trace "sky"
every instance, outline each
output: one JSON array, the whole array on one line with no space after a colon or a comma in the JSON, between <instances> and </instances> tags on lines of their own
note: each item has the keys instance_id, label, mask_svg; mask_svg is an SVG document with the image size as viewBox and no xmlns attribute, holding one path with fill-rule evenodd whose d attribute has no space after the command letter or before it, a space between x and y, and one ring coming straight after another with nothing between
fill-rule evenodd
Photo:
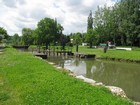
<instances>
[{"instance_id":1,"label":"sky","mask_svg":"<svg viewBox=\"0 0 140 105\"><path fill-rule=\"evenodd\" d=\"M64 28L63 34L68 34L76 32L86 32L87 26L87 18L91 9L94 15L95 10L96 12L97 6L105 6L103 5L111 6L115 4L116 0L0 0L0 27L2 27L7 30L7 31L9 35L13 35L17 32L20 36L23 28L29 28L34 29L37 27L37 23L42 19L46 17L48 17L54 19L56 18L59 24L60 23Z\"/></svg>"}]
</instances>

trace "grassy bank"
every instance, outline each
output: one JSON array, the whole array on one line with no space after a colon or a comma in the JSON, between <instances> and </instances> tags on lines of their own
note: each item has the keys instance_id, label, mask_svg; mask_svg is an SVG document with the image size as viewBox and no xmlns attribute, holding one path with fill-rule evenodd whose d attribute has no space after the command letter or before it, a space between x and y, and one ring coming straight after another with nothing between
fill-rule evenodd
<instances>
[{"instance_id":1,"label":"grassy bank","mask_svg":"<svg viewBox=\"0 0 140 105\"><path fill-rule=\"evenodd\" d=\"M122 61L135 62L140 63L140 56L139 58L140 54L140 48L136 47L131 48L134 50L130 51L120 50L111 49L107 50L107 53L104 53L103 48L97 48L97 49L86 47L88 46L79 46L79 51L77 52L81 53L94 54L96 54L96 57L99 58L106 59L117 60L121 61L122 59ZM76 48L75 45L72 49L72 52L76 52ZM61 46L57 46L54 48L59 48L55 50L57 51L61 49ZM65 47L66 50L69 51L71 50L71 47ZM35 46L31 46L30 49L34 48L38 48ZM51 49L53 49L53 46L51 46Z\"/></svg>"},{"instance_id":2,"label":"grassy bank","mask_svg":"<svg viewBox=\"0 0 140 105\"><path fill-rule=\"evenodd\" d=\"M67 73L58 71L58 70L47 63L47 62L37 58L33 57L31 54L27 53L19 52L13 49L6 49L4 53L0 55L0 104L3 105L82 105L131 105L131 103L126 100L114 95L106 89L102 87L94 87L89 84L83 82L72 77L67 75Z\"/></svg>"},{"instance_id":3,"label":"grassy bank","mask_svg":"<svg viewBox=\"0 0 140 105\"><path fill-rule=\"evenodd\" d=\"M120 59L124 60L133 61L131 62L136 61L140 61L140 56L139 58L140 54L140 50L137 48L134 49L136 50L129 51L117 50L113 50L111 49L106 52L108 53L104 53L103 49L92 49L87 47L79 46L79 52L82 53L96 54L97 57L102 58L108 58L106 59L112 58L118 60L122 60ZM74 52L75 50L75 46L73 50Z\"/></svg>"}]
</instances>

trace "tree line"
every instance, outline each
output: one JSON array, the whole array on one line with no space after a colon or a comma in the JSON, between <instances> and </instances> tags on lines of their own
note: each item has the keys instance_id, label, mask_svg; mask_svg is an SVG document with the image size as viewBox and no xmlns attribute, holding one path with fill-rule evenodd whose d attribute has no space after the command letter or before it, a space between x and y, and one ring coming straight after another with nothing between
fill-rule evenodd
<instances>
[{"instance_id":1,"label":"tree line","mask_svg":"<svg viewBox=\"0 0 140 105\"><path fill-rule=\"evenodd\" d=\"M76 45L77 44L81 44L84 42L89 44L89 47L92 47L94 45L98 45L101 43L106 43L108 40L118 46L140 46L140 0L121 0L118 2L113 6L109 7L105 5L104 7L100 7L98 6L93 17L92 12L91 10L87 19L87 32L83 33L78 32L76 33L72 33L69 35L64 35L63 32L64 29L62 25L58 23L56 19L52 19L47 17L39 21L36 29L27 28L23 28L22 31L22 36L17 35L19 34L15 34L12 36L8 36L7 32L4 28L0 27L0 42L6 42L7 38L11 44L12 43L16 45L20 45L22 44L27 45L31 45L31 44L40 46L45 45L47 49L50 44L54 45L58 44L63 46L63 48L66 44L70 45L72 43Z\"/></svg>"},{"instance_id":2,"label":"tree line","mask_svg":"<svg viewBox=\"0 0 140 105\"><path fill-rule=\"evenodd\" d=\"M139 46L140 48L140 0L121 0L118 2L113 6L109 7L105 5L104 7L100 7L98 6L96 11L95 12L94 16L92 16L92 11L90 11L87 21L87 32L85 33L81 33L80 38L78 39L82 39L78 42L86 42L90 45L88 46L91 47L94 45L98 45L101 43L106 43L108 40L117 46ZM75 33L75 38L78 37L78 33ZM71 35L72 37L72 34Z\"/></svg>"},{"instance_id":3,"label":"tree line","mask_svg":"<svg viewBox=\"0 0 140 105\"><path fill-rule=\"evenodd\" d=\"M64 46L69 40L69 38L62 33L64 29L63 28L61 24L57 23L57 20L56 19L52 19L47 17L41 20L37 23L37 28L35 29L27 28L23 28L22 30L22 34L21 36L16 33L12 36L10 36L8 35L6 30L4 28L0 27L0 41L5 40L3 39L10 41L8 42L13 44L11 45L38 45L39 47L42 46L46 46L47 50L49 45L54 45L58 44Z\"/></svg>"},{"instance_id":4,"label":"tree line","mask_svg":"<svg viewBox=\"0 0 140 105\"><path fill-rule=\"evenodd\" d=\"M107 41L111 41L117 45L128 46L126 45L136 46L140 46L140 0L121 0L121 1L115 4L114 6L110 7L105 6L103 7L98 7L97 12L96 10L95 15L93 19L94 23L93 22L94 30L96 31L98 38L98 42L101 43Z\"/></svg>"}]
</instances>

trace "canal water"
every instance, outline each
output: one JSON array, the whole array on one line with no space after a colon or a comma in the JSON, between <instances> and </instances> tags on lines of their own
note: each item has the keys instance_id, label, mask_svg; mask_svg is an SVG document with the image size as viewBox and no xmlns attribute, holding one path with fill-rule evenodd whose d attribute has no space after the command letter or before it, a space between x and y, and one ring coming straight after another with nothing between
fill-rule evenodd
<instances>
[{"instance_id":1,"label":"canal water","mask_svg":"<svg viewBox=\"0 0 140 105\"><path fill-rule=\"evenodd\" d=\"M123 62L106 61L90 59L85 59L71 58L49 57L47 60L51 62L53 62L57 65L70 70L75 74L78 75L82 75L86 77L94 80L98 82L101 82L106 85L111 86L116 86L122 88L125 92L127 96L128 97L133 100L136 101L140 101L140 64L127 63Z\"/></svg>"}]
</instances>

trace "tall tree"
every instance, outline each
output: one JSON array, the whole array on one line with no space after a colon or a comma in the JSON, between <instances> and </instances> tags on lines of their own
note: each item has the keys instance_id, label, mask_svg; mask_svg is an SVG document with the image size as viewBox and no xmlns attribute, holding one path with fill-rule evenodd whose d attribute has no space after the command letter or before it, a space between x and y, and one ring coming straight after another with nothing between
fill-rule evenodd
<instances>
[{"instance_id":1,"label":"tall tree","mask_svg":"<svg viewBox=\"0 0 140 105\"><path fill-rule=\"evenodd\" d=\"M90 13L88 17L87 30L87 34L85 36L86 43L87 41L89 43L89 47L92 48L93 42L96 38L95 38L97 34L96 33L95 29L93 29L93 22L92 11L90 11Z\"/></svg>"},{"instance_id":2,"label":"tall tree","mask_svg":"<svg viewBox=\"0 0 140 105\"><path fill-rule=\"evenodd\" d=\"M89 29L93 29L93 22L92 11L90 11L90 13L88 17L87 31Z\"/></svg>"}]
</instances>

